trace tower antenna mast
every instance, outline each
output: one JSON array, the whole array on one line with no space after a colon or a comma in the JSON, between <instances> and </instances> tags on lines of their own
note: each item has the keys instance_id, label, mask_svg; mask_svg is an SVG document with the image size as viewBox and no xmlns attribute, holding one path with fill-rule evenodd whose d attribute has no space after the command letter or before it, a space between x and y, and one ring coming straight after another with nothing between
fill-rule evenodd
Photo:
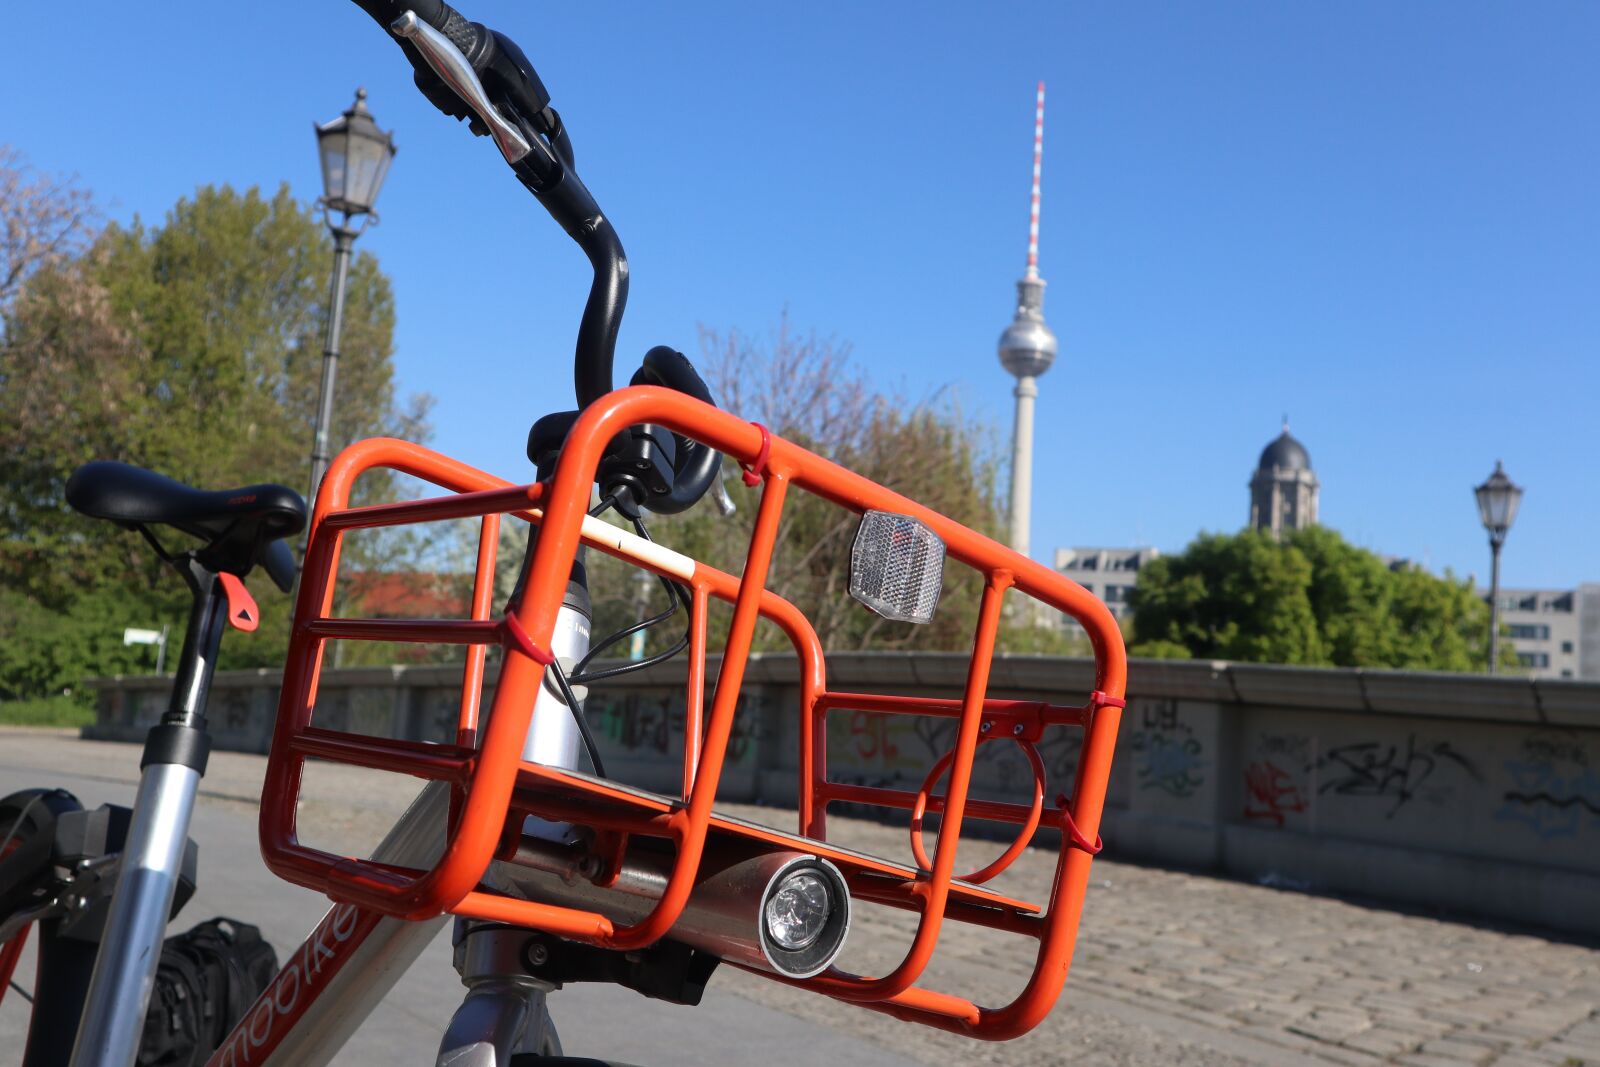
<instances>
[{"instance_id":1,"label":"tower antenna mast","mask_svg":"<svg viewBox=\"0 0 1600 1067\"><path fill-rule=\"evenodd\" d=\"M1027 266L1025 276L1026 280L1038 280L1038 246L1040 207L1040 186L1042 162L1042 147L1044 116L1044 84L1041 80L1037 85L1031 187L1030 217Z\"/></svg>"}]
</instances>

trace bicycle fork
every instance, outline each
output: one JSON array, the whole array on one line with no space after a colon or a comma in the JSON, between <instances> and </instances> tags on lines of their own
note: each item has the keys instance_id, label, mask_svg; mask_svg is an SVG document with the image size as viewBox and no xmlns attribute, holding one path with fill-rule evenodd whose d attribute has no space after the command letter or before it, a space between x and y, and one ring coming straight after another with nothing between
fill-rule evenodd
<instances>
[{"instance_id":1,"label":"bicycle fork","mask_svg":"<svg viewBox=\"0 0 1600 1067\"><path fill-rule=\"evenodd\" d=\"M455 965L468 991L442 1038L437 1061L439 1067L506 1067L518 1050L560 1056L560 1044L545 1008L546 995L554 988L527 973L543 960L530 958L530 952L545 951L528 929L457 918L454 931ZM581 686L574 694L581 706L568 709L548 669L540 689L522 755L524 760L562 768L577 769L582 743L575 716L583 714ZM557 619L551 649L567 671L587 654L590 642L591 610L581 562L575 571ZM523 834L569 845L572 826L531 817L524 821Z\"/></svg>"}]
</instances>

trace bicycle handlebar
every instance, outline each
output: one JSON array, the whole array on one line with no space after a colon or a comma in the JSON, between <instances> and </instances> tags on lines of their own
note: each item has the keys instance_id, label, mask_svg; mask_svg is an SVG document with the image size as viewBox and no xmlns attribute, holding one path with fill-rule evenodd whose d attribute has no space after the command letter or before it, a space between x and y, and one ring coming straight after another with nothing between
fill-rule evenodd
<instances>
[{"instance_id":1,"label":"bicycle handlebar","mask_svg":"<svg viewBox=\"0 0 1600 1067\"><path fill-rule=\"evenodd\" d=\"M540 78L519 47L504 35L469 20L442 0L354 0L358 5L396 37L415 69L418 88L447 115L471 121L474 132L491 136L516 175L583 251L593 267L593 280L580 324L574 362L574 387L580 410L612 390L615 346L628 290L628 265L619 237L574 168L571 142ZM686 441L677 465L682 484L669 499L657 502L663 512L681 511L703 495L718 472L720 455ZM711 402L710 393L681 354L671 361L653 351L635 381L658 381Z\"/></svg>"},{"instance_id":2,"label":"bicycle handlebar","mask_svg":"<svg viewBox=\"0 0 1600 1067\"><path fill-rule=\"evenodd\" d=\"M611 390L615 344L627 295L628 263L618 236L572 167L572 149L559 116L549 105L549 94L519 47L508 38L466 18L441 0L354 0L359 6L394 35L415 69L418 89L446 115L471 121L474 132L492 136L516 175L583 251L593 266L594 278L579 329L574 364L574 385L580 409Z\"/></svg>"}]
</instances>

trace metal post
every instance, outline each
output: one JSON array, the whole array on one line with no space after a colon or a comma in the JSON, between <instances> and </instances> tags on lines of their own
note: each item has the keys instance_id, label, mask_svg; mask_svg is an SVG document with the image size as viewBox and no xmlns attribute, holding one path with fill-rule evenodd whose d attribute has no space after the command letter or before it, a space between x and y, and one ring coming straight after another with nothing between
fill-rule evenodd
<instances>
[{"instance_id":1,"label":"metal post","mask_svg":"<svg viewBox=\"0 0 1600 1067\"><path fill-rule=\"evenodd\" d=\"M314 502L321 479L330 461L328 441L331 427L347 277L352 247L356 232L345 227L329 225L335 240L335 259L330 298L330 311L325 339L324 358L311 463L311 476L307 501Z\"/></svg>"},{"instance_id":2,"label":"metal post","mask_svg":"<svg viewBox=\"0 0 1600 1067\"><path fill-rule=\"evenodd\" d=\"M1492 674L1497 673L1499 641L1498 629L1500 556L1503 538L1491 535L1490 540L1492 555L1489 633L1488 644L1488 671Z\"/></svg>"}]
</instances>

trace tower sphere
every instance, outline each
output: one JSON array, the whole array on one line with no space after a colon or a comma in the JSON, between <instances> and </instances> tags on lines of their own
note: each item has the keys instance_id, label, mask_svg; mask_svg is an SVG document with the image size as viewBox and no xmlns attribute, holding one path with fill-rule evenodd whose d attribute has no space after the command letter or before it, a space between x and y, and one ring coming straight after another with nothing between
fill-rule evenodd
<instances>
[{"instance_id":1,"label":"tower sphere","mask_svg":"<svg viewBox=\"0 0 1600 1067\"><path fill-rule=\"evenodd\" d=\"M1047 371L1054 362L1058 349L1057 338L1042 319L1043 280L1026 279L1018 283L1019 304L1016 315L999 340L999 358L1006 371L1017 377L1036 377Z\"/></svg>"}]
</instances>

